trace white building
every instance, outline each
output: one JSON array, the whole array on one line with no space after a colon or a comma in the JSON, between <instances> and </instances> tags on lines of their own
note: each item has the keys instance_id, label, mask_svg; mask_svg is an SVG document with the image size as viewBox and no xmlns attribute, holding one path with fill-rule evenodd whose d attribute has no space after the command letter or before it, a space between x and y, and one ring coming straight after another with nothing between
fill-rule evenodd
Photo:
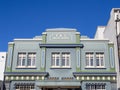
<instances>
[{"instance_id":1,"label":"white building","mask_svg":"<svg viewBox=\"0 0 120 90\"><path fill-rule=\"evenodd\" d=\"M106 26L101 26L100 28L100 25L97 29L95 36L95 38L99 39L103 38L108 39L112 42L114 43L114 47L115 57L115 62L117 74L117 86L118 90L120 90L120 8L113 8L111 11L110 18Z\"/></svg>"},{"instance_id":2,"label":"white building","mask_svg":"<svg viewBox=\"0 0 120 90\"><path fill-rule=\"evenodd\" d=\"M5 66L6 56L6 52L0 52L0 81L3 81L4 79L4 72Z\"/></svg>"}]
</instances>

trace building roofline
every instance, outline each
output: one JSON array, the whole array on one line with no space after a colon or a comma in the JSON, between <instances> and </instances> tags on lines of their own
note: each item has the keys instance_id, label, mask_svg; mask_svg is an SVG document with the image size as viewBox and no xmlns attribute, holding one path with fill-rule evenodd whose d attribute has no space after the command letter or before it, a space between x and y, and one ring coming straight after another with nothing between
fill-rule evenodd
<instances>
[{"instance_id":1,"label":"building roofline","mask_svg":"<svg viewBox=\"0 0 120 90\"><path fill-rule=\"evenodd\" d=\"M39 41L43 39L37 39L39 38L35 39L36 38L32 39L26 39L22 38L24 39L14 39L14 41Z\"/></svg>"},{"instance_id":2,"label":"building roofline","mask_svg":"<svg viewBox=\"0 0 120 90\"><path fill-rule=\"evenodd\" d=\"M57 31L58 33L59 31L62 32L69 32L73 31L73 32L77 31L77 29L71 28L49 28L51 29L46 29L46 32L52 32L50 31L55 32Z\"/></svg>"},{"instance_id":3,"label":"building roofline","mask_svg":"<svg viewBox=\"0 0 120 90\"><path fill-rule=\"evenodd\" d=\"M109 39L79 39L82 41L109 41Z\"/></svg>"}]
</instances>

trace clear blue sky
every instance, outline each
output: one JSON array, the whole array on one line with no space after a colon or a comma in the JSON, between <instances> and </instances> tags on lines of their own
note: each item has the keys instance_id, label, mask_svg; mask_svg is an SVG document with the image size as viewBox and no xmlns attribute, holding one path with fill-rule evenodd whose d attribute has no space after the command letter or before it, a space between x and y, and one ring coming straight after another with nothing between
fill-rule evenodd
<instances>
[{"instance_id":1,"label":"clear blue sky","mask_svg":"<svg viewBox=\"0 0 120 90\"><path fill-rule=\"evenodd\" d=\"M41 33L45 31L48 28L76 28L81 34L82 35L86 35L90 37L91 38L93 38L96 31L97 26L106 25L108 21L110 16L110 12L112 8L120 8L120 0L0 0L0 51L7 51L8 46L8 42L9 42L13 41L14 38L32 38L37 35L41 35Z\"/></svg>"}]
</instances>

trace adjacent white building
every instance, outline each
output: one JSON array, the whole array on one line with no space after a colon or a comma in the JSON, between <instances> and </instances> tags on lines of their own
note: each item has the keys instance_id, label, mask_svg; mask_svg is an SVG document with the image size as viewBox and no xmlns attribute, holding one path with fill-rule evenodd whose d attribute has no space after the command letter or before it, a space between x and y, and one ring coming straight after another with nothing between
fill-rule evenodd
<instances>
[{"instance_id":1,"label":"adjacent white building","mask_svg":"<svg viewBox=\"0 0 120 90\"><path fill-rule=\"evenodd\" d=\"M115 57L115 62L117 74L117 86L118 90L120 90L120 8L113 8L111 11L110 18L106 26L99 26L97 29L95 36L95 38L99 39L103 38L108 39L113 43L114 43L114 47Z\"/></svg>"},{"instance_id":2,"label":"adjacent white building","mask_svg":"<svg viewBox=\"0 0 120 90\"><path fill-rule=\"evenodd\" d=\"M6 56L6 52L0 52L0 81L3 81L4 79L4 72L5 66Z\"/></svg>"}]
</instances>

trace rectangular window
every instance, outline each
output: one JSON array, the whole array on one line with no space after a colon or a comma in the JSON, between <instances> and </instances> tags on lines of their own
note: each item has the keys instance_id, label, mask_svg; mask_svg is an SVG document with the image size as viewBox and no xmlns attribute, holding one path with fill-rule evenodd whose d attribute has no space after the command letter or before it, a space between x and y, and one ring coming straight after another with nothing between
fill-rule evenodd
<instances>
[{"instance_id":1,"label":"rectangular window","mask_svg":"<svg viewBox=\"0 0 120 90\"><path fill-rule=\"evenodd\" d=\"M66 68L70 67L70 53L68 52L60 52L62 53L58 52L53 52L52 54L51 63L52 68L53 67L57 67L61 68L64 67L62 68L66 67L68 67Z\"/></svg>"},{"instance_id":2,"label":"rectangular window","mask_svg":"<svg viewBox=\"0 0 120 90\"><path fill-rule=\"evenodd\" d=\"M97 84L92 83L88 83L87 85L86 83L86 90L107 90L105 88L106 84L104 83L95 83Z\"/></svg>"},{"instance_id":3,"label":"rectangular window","mask_svg":"<svg viewBox=\"0 0 120 90\"><path fill-rule=\"evenodd\" d=\"M22 66L20 67L25 66L26 54L27 53L18 53L18 57L17 66Z\"/></svg>"},{"instance_id":4,"label":"rectangular window","mask_svg":"<svg viewBox=\"0 0 120 90\"><path fill-rule=\"evenodd\" d=\"M35 85L33 84L30 85L29 83L21 83L21 85L17 84L16 86L15 84L15 90L35 90ZM27 84L28 84L28 85L27 86Z\"/></svg>"},{"instance_id":5,"label":"rectangular window","mask_svg":"<svg viewBox=\"0 0 120 90\"><path fill-rule=\"evenodd\" d=\"M60 53L56 52L57 53L52 53L52 62L51 63L52 67L59 67L60 65Z\"/></svg>"},{"instance_id":6,"label":"rectangular window","mask_svg":"<svg viewBox=\"0 0 120 90\"><path fill-rule=\"evenodd\" d=\"M35 66L36 58L36 53L28 53L27 66L31 66L29 67L34 66Z\"/></svg>"},{"instance_id":7,"label":"rectangular window","mask_svg":"<svg viewBox=\"0 0 120 90\"><path fill-rule=\"evenodd\" d=\"M70 53L66 52L64 53L62 53L62 55L61 66L66 67L70 67Z\"/></svg>"},{"instance_id":8,"label":"rectangular window","mask_svg":"<svg viewBox=\"0 0 120 90\"><path fill-rule=\"evenodd\" d=\"M96 67L104 67L104 53L100 52L101 53L96 53Z\"/></svg>"},{"instance_id":9,"label":"rectangular window","mask_svg":"<svg viewBox=\"0 0 120 90\"><path fill-rule=\"evenodd\" d=\"M93 67L94 65L94 54L91 52L87 52L85 56L86 60L86 67Z\"/></svg>"},{"instance_id":10,"label":"rectangular window","mask_svg":"<svg viewBox=\"0 0 120 90\"><path fill-rule=\"evenodd\" d=\"M86 52L85 55L86 64L86 68L104 68L105 66L104 53L105 52L95 52L97 53L90 52ZM95 56L95 57L94 58L94 56Z\"/></svg>"}]
</instances>

